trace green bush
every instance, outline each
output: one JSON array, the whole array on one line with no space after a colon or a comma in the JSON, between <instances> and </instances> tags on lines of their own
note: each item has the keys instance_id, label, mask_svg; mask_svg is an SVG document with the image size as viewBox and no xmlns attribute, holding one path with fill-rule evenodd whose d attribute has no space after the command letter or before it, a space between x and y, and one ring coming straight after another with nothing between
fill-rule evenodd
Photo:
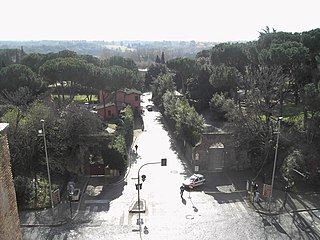
<instances>
[{"instance_id":1,"label":"green bush","mask_svg":"<svg viewBox=\"0 0 320 240\"><path fill-rule=\"evenodd\" d=\"M29 178L24 176L17 176L14 180L15 189L16 193L16 197L18 206L28 206L30 201L35 195L35 193L32 179Z\"/></svg>"}]
</instances>

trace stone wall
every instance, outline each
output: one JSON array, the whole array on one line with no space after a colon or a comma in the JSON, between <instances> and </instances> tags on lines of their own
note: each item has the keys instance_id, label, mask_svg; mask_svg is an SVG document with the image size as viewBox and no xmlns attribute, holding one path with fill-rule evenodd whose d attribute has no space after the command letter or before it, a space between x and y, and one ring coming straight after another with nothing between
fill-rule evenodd
<instances>
[{"instance_id":1,"label":"stone wall","mask_svg":"<svg viewBox=\"0 0 320 240\"><path fill-rule=\"evenodd\" d=\"M16 198L13 180L11 169L9 147L7 139L6 129L8 126L8 124L0 123L0 240L11 240L22 239L21 235L19 217L16 200Z\"/></svg>"},{"instance_id":2,"label":"stone wall","mask_svg":"<svg viewBox=\"0 0 320 240\"><path fill-rule=\"evenodd\" d=\"M224 133L218 132L216 133L206 133L202 135L201 142L193 149L192 154L192 158L191 162L194 168L201 172L206 171L220 171L224 169L230 169L239 170L244 169L248 167L246 153L242 151L235 146L234 138L231 133Z\"/></svg>"}]
</instances>

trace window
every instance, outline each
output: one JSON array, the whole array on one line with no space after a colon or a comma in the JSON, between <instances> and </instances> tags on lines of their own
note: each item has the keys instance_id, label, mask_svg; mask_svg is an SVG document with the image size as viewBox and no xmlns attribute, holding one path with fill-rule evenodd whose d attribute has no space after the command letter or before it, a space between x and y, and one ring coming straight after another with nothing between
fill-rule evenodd
<instances>
[{"instance_id":1,"label":"window","mask_svg":"<svg viewBox=\"0 0 320 240\"><path fill-rule=\"evenodd\" d=\"M139 100L139 96L135 96L135 101L138 101Z\"/></svg>"},{"instance_id":2,"label":"window","mask_svg":"<svg viewBox=\"0 0 320 240\"><path fill-rule=\"evenodd\" d=\"M108 116L111 116L111 110L108 110Z\"/></svg>"},{"instance_id":3,"label":"window","mask_svg":"<svg viewBox=\"0 0 320 240\"><path fill-rule=\"evenodd\" d=\"M199 159L199 153L196 153L195 156L195 160L198 161Z\"/></svg>"}]
</instances>

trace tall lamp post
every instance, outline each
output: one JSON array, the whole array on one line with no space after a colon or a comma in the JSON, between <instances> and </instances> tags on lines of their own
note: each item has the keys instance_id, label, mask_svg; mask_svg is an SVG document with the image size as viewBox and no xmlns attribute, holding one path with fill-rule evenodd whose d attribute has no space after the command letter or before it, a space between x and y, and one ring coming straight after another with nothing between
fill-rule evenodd
<instances>
[{"instance_id":1,"label":"tall lamp post","mask_svg":"<svg viewBox=\"0 0 320 240\"><path fill-rule=\"evenodd\" d=\"M277 158L278 148L279 142L280 130L282 117L278 117L277 122L278 125L277 130L275 133L277 134L276 145L274 160L273 170L272 177L271 188L270 193L269 210L270 212L271 203L273 195L273 190L275 174Z\"/></svg>"},{"instance_id":2,"label":"tall lamp post","mask_svg":"<svg viewBox=\"0 0 320 240\"><path fill-rule=\"evenodd\" d=\"M39 130L39 135L42 136L43 136L45 150L45 154L47 169L48 176L49 188L50 194L51 208L53 208L54 207L52 193L51 181L50 172L48 156L47 147L45 131L44 123L45 121L46 120L42 119L40 121L42 125L42 130Z\"/></svg>"},{"instance_id":3,"label":"tall lamp post","mask_svg":"<svg viewBox=\"0 0 320 240\"><path fill-rule=\"evenodd\" d=\"M161 159L161 162L153 162L144 164L139 168L138 173L138 179L137 177L138 183L136 184L136 188L138 192L138 223L137 223L139 226L139 232L141 232L141 224L143 224L141 220L141 216L140 211L141 211L140 204L141 200L140 199L140 191L142 184L141 182L140 184L140 171L144 166L154 164L161 164L161 166L166 166L167 164L167 160L168 159L165 158ZM142 175L143 179L142 180L144 181L146 177L145 175Z\"/></svg>"}]
</instances>

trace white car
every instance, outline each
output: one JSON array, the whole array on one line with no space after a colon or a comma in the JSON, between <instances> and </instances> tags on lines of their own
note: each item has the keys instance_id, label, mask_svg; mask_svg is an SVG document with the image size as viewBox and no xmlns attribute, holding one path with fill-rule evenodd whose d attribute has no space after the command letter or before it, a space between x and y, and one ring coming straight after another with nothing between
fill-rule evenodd
<instances>
[{"instance_id":1,"label":"white car","mask_svg":"<svg viewBox=\"0 0 320 240\"><path fill-rule=\"evenodd\" d=\"M152 105L147 105L146 107L148 111L152 111L153 110Z\"/></svg>"},{"instance_id":2,"label":"white car","mask_svg":"<svg viewBox=\"0 0 320 240\"><path fill-rule=\"evenodd\" d=\"M193 175L189 177L183 182L183 186L186 188L193 188L204 184L206 180L205 179L203 175L199 174L193 174Z\"/></svg>"}]
</instances>

